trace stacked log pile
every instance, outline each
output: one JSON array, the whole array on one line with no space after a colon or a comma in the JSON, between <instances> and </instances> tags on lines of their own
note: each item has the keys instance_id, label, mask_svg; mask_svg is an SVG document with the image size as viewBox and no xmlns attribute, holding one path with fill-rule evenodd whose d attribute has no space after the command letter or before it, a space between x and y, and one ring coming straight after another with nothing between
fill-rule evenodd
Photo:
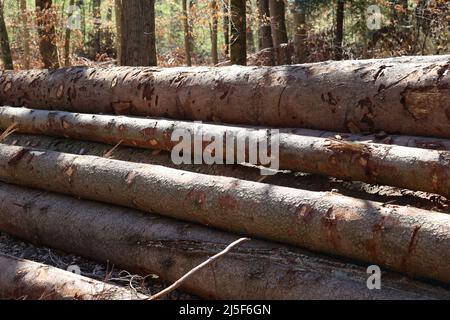
<instances>
[{"instance_id":1,"label":"stacked log pile","mask_svg":"<svg viewBox=\"0 0 450 320\"><path fill-rule=\"evenodd\" d=\"M307 65L268 67L178 68L171 69L118 67L108 68L76 68L17 72L3 71L0 78L0 129L4 130L0 147L0 231L30 241L101 261L109 261L142 274L157 274L170 284L240 237L258 239L240 245L183 281L181 288L205 298L234 299L448 299L450 279L450 210L446 199L450 199L450 56L320 63ZM261 166L268 165L258 156L252 166L245 164L253 151L248 143L241 158L237 145L211 150L211 137L254 137L271 129L280 129L277 175L261 176ZM183 159L207 153L227 164L175 164L171 157L180 142L173 137L178 129L186 132L192 141ZM379 185L409 196L400 206L379 194L367 194L366 190L350 191L346 186L363 182L368 186ZM383 290L368 290L366 267L376 264L385 270ZM418 208L414 198L420 198L423 205Z\"/></svg>"}]
</instances>

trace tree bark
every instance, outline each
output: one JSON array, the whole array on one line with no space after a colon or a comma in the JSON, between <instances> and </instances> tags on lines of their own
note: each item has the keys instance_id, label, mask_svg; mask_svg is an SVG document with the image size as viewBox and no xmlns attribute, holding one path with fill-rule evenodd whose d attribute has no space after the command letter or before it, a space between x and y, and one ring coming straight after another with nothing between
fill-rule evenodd
<instances>
[{"instance_id":1,"label":"tree bark","mask_svg":"<svg viewBox=\"0 0 450 320\"><path fill-rule=\"evenodd\" d=\"M121 24L122 28L120 65L125 66L155 66L157 62L156 52L155 25L155 0L128 0L122 7Z\"/></svg>"},{"instance_id":2,"label":"tree bark","mask_svg":"<svg viewBox=\"0 0 450 320\"><path fill-rule=\"evenodd\" d=\"M228 57L230 48L230 18L229 5L229 1L224 1L223 4L222 8L223 12L223 26L224 38L225 56Z\"/></svg>"},{"instance_id":3,"label":"tree bark","mask_svg":"<svg viewBox=\"0 0 450 320\"><path fill-rule=\"evenodd\" d=\"M232 64L243 65L247 65L247 54L246 31L246 0L230 0L230 16L231 26L230 53L230 57Z\"/></svg>"},{"instance_id":4,"label":"tree bark","mask_svg":"<svg viewBox=\"0 0 450 320\"><path fill-rule=\"evenodd\" d=\"M302 63L306 62L307 58L306 47L307 31L306 26L306 12L301 0L296 0L294 4L293 11L293 15L295 28L294 35L294 41L293 39L296 63Z\"/></svg>"},{"instance_id":5,"label":"tree bark","mask_svg":"<svg viewBox=\"0 0 450 320\"><path fill-rule=\"evenodd\" d=\"M13 62L10 45L7 28L6 29L6 24L4 18L4 1L0 1L0 62L2 65L4 69L8 69L10 70L14 69Z\"/></svg>"},{"instance_id":6,"label":"tree bark","mask_svg":"<svg viewBox=\"0 0 450 320\"><path fill-rule=\"evenodd\" d=\"M255 52L255 48L253 30L252 26L253 16L253 12L252 3L253 2L249 1L246 4L246 31L247 51L252 53Z\"/></svg>"},{"instance_id":7,"label":"tree bark","mask_svg":"<svg viewBox=\"0 0 450 320\"><path fill-rule=\"evenodd\" d=\"M57 48L56 43L56 32L54 23L54 19L52 9L52 0L36 0L36 19L38 28L39 44L39 48L40 52L45 68L59 68L60 66Z\"/></svg>"},{"instance_id":8,"label":"tree bark","mask_svg":"<svg viewBox=\"0 0 450 320\"><path fill-rule=\"evenodd\" d=\"M0 230L35 243L49 246L101 261L107 261L144 275L157 274L168 282L172 282L235 240L237 236L197 225L185 223L131 210L18 187L0 183L0 196L2 207L0 214ZM297 249L267 242L254 240L237 248L209 267L195 274L181 287L187 291L211 299L444 299L450 297L447 290L403 278L389 272L383 272L383 290L366 290L367 275L365 268ZM254 276L261 273L265 276Z\"/></svg>"},{"instance_id":9,"label":"tree bark","mask_svg":"<svg viewBox=\"0 0 450 320\"><path fill-rule=\"evenodd\" d=\"M0 268L2 271L0 274L0 297L4 299L48 300L141 300L149 297L139 294L135 294L129 290L114 285L108 284L81 276L49 266L27 260L19 259L0 254Z\"/></svg>"},{"instance_id":10,"label":"tree bark","mask_svg":"<svg viewBox=\"0 0 450 320\"><path fill-rule=\"evenodd\" d=\"M28 18L27 1L25 0L20 0L19 6L20 4L21 18L21 31L23 39L23 56L24 68L26 69L30 69L30 35L28 23Z\"/></svg>"},{"instance_id":11,"label":"tree bark","mask_svg":"<svg viewBox=\"0 0 450 320\"><path fill-rule=\"evenodd\" d=\"M211 4L212 17L211 38L211 51L212 61L213 65L217 65L219 63L218 54L218 8L217 1L212 1Z\"/></svg>"},{"instance_id":12,"label":"tree bark","mask_svg":"<svg viewBox=\"0 0 450 320\"><path fill-rule=\"evenodd\" d=\"M268 48L273 48L273 44L271 26L270 21L269 0L258 0L258 18L259 28L260 46L260 50Z\"/></svg>"},{"instance_id":13,"label":"tree bark","mask_svg":"<svg viewBox=\"0 0 450 320\"><path fill-rule=\"evenodd\" d=\"M65 36L64 49L64 64L66 67L70 66L70 51L71 33L71 29L66 26ZM74 4L74 0L70 0L69 5L71 8ZM72 15L72 13L69 13L70 14L68 16L69 20Z\"/></svg>"},{"instance_id":14,"label":"tree bark","mask_svg":"<svg viewBox=\"0 0 450 320\"><path fill-rule=\"evenodd\" d=\"M280 133L277 137L279 141L279 169L310 173L335 177L340 179L385 185L440 194L450 199L450 170L448 166L450 155L447 151L429 150L391 145L343 141L333 138L317 137L286 133ZM225 144L225 137L233 138L235 142L240 137L262 137L266 142L270 139L263 128L245 128L151 119L94 115L0 107L0 128L5 130L16 123L20 133L39 134L108 143L114 145L118 143L127 146L170 151L180 142L172 140L172 134L179 129L190 134L192 144L189 151L192 156L196 152L202 156L208 152L221 155L220 159L225 163L230 156L234 163L238 163L236 159L250 159L250 149L249 142L246 142L244 154L240 155L235 144L231 148ZM220 143L220 150L211 149L211 136ZM201 139L201 150L195 150L193 143L197 139ZM257 162L252 165L262 164L258 157ZM449 145L449 141L443 141L444 145ZM263 165L274 165L273 161ZM272 156L276 150L271 150Z\"/></svg>"},{"instance_id":15,"label":"tree bark","mask_svg":"<svg viewBox=\"0 0 450 320\"><path fill-rule=\"evenodd\" d=\"M188 14L187 5L187 1L189 0L182 0L182 17L184 33L185 54L186 56L186 65L188 66L192 66L191 51L191 39Z\"/></svg>"},{"instance_id":16,"label":"tree bark","mask_svg":"<svg viewBox=\"0 0 450 320\"><path fill-rule=\"evenodd\" d=\"M90 68L80 67L50 71L36 70L17 72L3 71L0 81L0 104L48 109L54 109L88 113L121 114L162 117L179 119L280 127L299 127L340 132L367 133L387 132L411 135L450 138L450 71L450 56L412 57L375 60L328 62L298 66L285 66L281 68L242 67L167 69L141 68Z\"/></svg>"},{"instance_id":17,"label":"tree bark","mask_svg":"<svg viewBox=\"0 0 450 320\"><path fill-rule=\"evenodd\" d=\"M123 0L114 0L114 14L115 18L116 36L116 45L117 55L118 59L120 59L121 53L121 44L122 40L121 39L122 35L121 24L122 1Z\"/></svg>"},{"instance_id":18,"label":"tree bark","mask_svg":"<svg viewBox=\"0 0 450 320\"><path fill-rule=\"evenodd\" d=\"M273 41L273 46L277 53L276 56L277 64L280 65L289 64L290 61L284 57L278 52L281 44L288 43L287 31L285 17L285 5L284 0L269 0L269 4L271 24L272 37Z\"/></svg>"},{"instance_id":19,"label":"tree bark","mask_svg":"<svg viewBox=\"0 0 450 320\"><path fill-rule=\"evenodd\" d=\"M91 55L94 60L95 60L96 56L101 54L101 30L102 26L101 11L101 0L92 0L92 13L93 25L93 29L91 33Z\"/></svg>"},{"instance_id":20,"label":"tree bark","mask_svg":"<svg viewBox=\"0 0 450 320\"><path fill-rule=\"evenodd\" d=\"M343 58L343 43L344 29L345 7L345 0L337 0L336 9L336 25L335 46L335 60L342 60Z\"/></svg>"},{"instance_id":21,"label":"tree bark","mask_svg":"<svg viewBox=\"0 0 450 320\"><path fill-rule=\"evenodd\" d=\"M296 245L307 249L380 265L416 277L427 278L450 283L450 215L407 207L384 205L376 202L360 200L331 193L314 192L274 186L217 176L210 176L144 164L138 164L89 156L80 156L48 151L39 151L26 148L0 145L0 179L5 182L67 194L78 197L137 209L247 235Z\"/></svg>"}]
</instances>

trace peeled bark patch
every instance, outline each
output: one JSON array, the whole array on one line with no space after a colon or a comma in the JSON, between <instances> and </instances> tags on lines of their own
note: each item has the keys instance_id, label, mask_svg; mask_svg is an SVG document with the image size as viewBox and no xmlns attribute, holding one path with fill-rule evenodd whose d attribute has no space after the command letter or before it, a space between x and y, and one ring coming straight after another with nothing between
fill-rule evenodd
<instances>
[{"instance_id":1,"label":"peeled bark patch","mask_svg":"<svg viewBox=\"0 0 450 320\"><path fill-rule=\"evenodd\" d=\"M450 74L442 71L448 69L450 56L431 57L414 57L374 60L348 61L273 67L241 67L235 66L219 68L133 68L125 67L92 69L81 67L56 70L38 70L18 72L4 71L0 80L0 104L91 113L140 115L241 124L286 127L297 127L346 132L384 132L450 138L450 122L445 112L450 104ZM65 93L59 97L58 92L62 85Z\"/></svg>"},{"instance_id":2,"label":"peeled bark patch","mask_svg":"<svg viewBox=\"0 0 450 320\"><path fill-rule=\"evenodd\" d=\"M7 182L68 194L83 198L121 205L235 232L296 245L312 250L339 255L386 266L415 276L424 277L450 282L450 215L406 207L384 206L379 203L351 198L330 193L316 192L287 188L217 176L209 176L157 166L133 163L88 156L80 156L48 151L38 151L25 148L0 145L0 180ZM126 183L130 173L134 174L133 183ZM65 173L70 166L74 171L69 178ZM10 160L19 154L23 155L11 165ZM409 247L414 236L414 251ZM312 211L302 210L307 205ZM374 226L381 230L374 233ZM418 225L421 230L415 231Z\"/></svg>"},{"instance_id":3,"label":"peeled bark patch","mask_svg":"<svg viewBox=\"0 0 450 320\"><path fill-rule=\"evenodd\" d=\"M148 214L133 210L73 198L0 183L0 199L2 206L0 213L0 230L28 240L102 261L107 261L144 275L157 274L170 284L211 256L219 252L239 237L213 229ZM268 242L253 240L233 250L218 261L194 275L184 284L183 289L205 298L226 299L445 299L449 297L448 290L407 279L400 275L383 271L383 290L368 290L366 285L367 277L366 268L298 249Z\"/></svg>"}]
</instances>

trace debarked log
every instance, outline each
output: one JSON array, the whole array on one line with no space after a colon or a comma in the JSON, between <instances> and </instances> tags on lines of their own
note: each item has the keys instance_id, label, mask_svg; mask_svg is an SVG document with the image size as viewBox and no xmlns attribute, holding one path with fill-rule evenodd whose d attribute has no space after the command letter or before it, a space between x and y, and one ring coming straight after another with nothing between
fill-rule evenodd
<instances>
[{"instance_id":1,"label":"debarked log","mask_svg":"<svg viewBox=\"0 0 450 320\"><path fill-rule=\"evenodd\" d=\"M229 163L252 162L256 165L262 164L279 169L318 174L346 180L393 186L401 188L440 194L450 199L450 152L445 150L432 150L374 143L351 142L340 139L299 134L300 130L289 133L280 133L261 129L165 120L83 114L63 112L34 110L9 107L0 107L0 129L6 129L17 123L18 131L24 133L42 134L108 143L114 145L119 143L129 146L180 152L200 155L201 161L212 163ZM441 145L450 145L450 141L442 139ZM180 160L192 161L191 156L180 158ZM243 141L243 148L238 148L239 140ZM415 138L411 137L401 141L410 141ZM353 140L363 139L353 136ZM254 139L253 145L249 139Z\"/></svg>"},{"instance_id":2,"label":"debarked log","mask_svg":"<svg viewBox=\"0 0 450 320\"><path fill-rule=\"evenodd\" d=\"M0 230L29 241L74 253L100 261L108 261L126 269L143 275L156 274L170 284L187 272L224 248L238 238L238 236L198 225L152 215L133 210L0 183L0 201L2 205L0 212ZM449 290L408 279L392 272L382 271L382 290L369 290L367 286L368 275L364 267L290 247L263 241L253 240L234 249L219 260L194 275L185 282L182 289L205 298L226 299L450 299Z\"/></svg>"},{"instance_id":3,"label":"debarked log","mask_svg":"<svg viewBox=\"0 0 450 320\"><path fill-rule=\"evenodd\" d=\"M0 180L11 183L53 191L93 200L125 206L252 236L288 243L309 249L382 265L418 277L424 277L450 283L450 215L407 207L387 205L343 196L332 193L316 192L276 186L224 177L205 175L158 166L134 163L89 156L74 155L49 151L33 150L28 148L0 145Z\"/></svg>"},{"instance_id":4,"label":"debarked log","mask_svg":"<svg viewBox=\"0 0 450 320\"><path fill-rule=\"evenodd\" d=\"M46 300L131 300L148 299L148 296L114 285L98 281L50 266L31 261L0 254L0 299L7 299ZM4 199L2 199L2 210L5 211L7 206ZM7 218L6 212L1 213L2 219ZM26 225L30 222L25 220L22 222ZM2 221L0 225L5 225L7 221Z\"/></svg>"},{"instance_id":5,"label":"debarked log","mask_svg":"<svg viewBox=\"0 0 450 320\"><path fill-rule=\"evenodd\" d=\"M97 68L76 67L56 70L4 71L0 74L0 104L79 112L163 117L187 120L197 120L250 125L303 128L344 132L382 132L450 138L450 56L432 56L427 57L407 57L373 60L326 62L312 64L270 67L250 67L234 66L219 68L200 67L192 68L139 68L131 67Z\"/></svg>"}]
</instances>

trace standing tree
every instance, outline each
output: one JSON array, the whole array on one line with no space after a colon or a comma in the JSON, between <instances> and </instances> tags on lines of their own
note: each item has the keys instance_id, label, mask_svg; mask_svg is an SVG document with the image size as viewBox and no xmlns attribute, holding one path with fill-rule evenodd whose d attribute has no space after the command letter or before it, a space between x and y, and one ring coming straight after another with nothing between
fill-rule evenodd
<instances>
[{"instance_id":1,"label":"standing tree","mask_svg":"<svg viewBox=\"0 0 450 320\"><path fill-rule=\"evenodd\" d=\"M92 0L92 8L93 28L91 38L91 46L92 52L91 57L95 58L97 54L101 53L101 0Z\"/></svg>"},{"instance_id":2,"label":"standing tree","mask_svg":"<svg viewBox=\"0 0 450 320\"><path fill-rule=\"evenodd\" d=\"M30 67L30 34L28 26L27 2L26 0L25 0L20 0L19 6L20 5L21 30L23 42L23 64L25 69L29 69Z\"/></svg>"},{"instance_id":3,"label":"standing tree","mask_svg":"<svg viewBox=\"0 0 450 320\"><path fill-rule=\"evenodd\" d=\"M58 55L56 43L55 16L52 10L52 0L35 0L36 10L36 20L38 29L39 43L39 49L45 68L59 68L60 65Z\"/></svg>"},{"instance_id":4,"label":"standing tree","mask_svg":"<svg viewBox=\"0 0 450 320\"><path fill-rule=\"evenodd\" d=\"M247 65L246 42L246 0L230 0L231 31L230 56L231 62L234 64L243 65Z\"/></svg>"},{"instance_id":5,"label":"standing tree","mask_svg":"<svg viewBox=\"0 0 450 320\"><path fill-rule=\"evenodd\" d=\"M156 50L155 27L155 0L126 0L123 4L122 8L121 21L122 32L121 41L121 47L120 64L124 66L156 66L157 62Z\"/></svg>"},{"instance_id":6,"label":"standing tree","mask_svg":"<svg viewBox=\"0 0 450 320\"><path fill-rule=\"evenodd\" d=\"M191 37L189 23L189 17L187 7L187 0L182 0L182 18L183 22L184 38L186 62L187 67L188 66L192 66L191 49Z\"/></svg>"},{"instance_id":7,"label":"standing tree","mask_svg":"<svg viewBox=\"0 0 450 320\"><path fill-rule=\"evenodd\" d=\"M295 26L294 35L294 39L293 41L294 45L295 57L296 63L304 63L306 60L306 40L307 36L306 23L306 14L305 9L304 0L295 0L293 8L294 28Z\"/></svg>"},{"instance_id":8,"label":"standing tree","mask_svg":"<svg viewBox=\"0 0 450 320\"><path fill-rule=\"evenodd\" d=\"M116 47L118 60L121 55L121 35L122 37L121 22L122 2L121 0L114 0L114 9L116 33Z\"/></svg>"},{"instance_id":9,"label":"standing tree","mask_svg":"<svg viewBox=\"0 0 450 320\"><path fill-rule=\"evenodd\" d=\"M335 45L335 60L342 60L343 58L343 44L344 28L345 6L345 0L337 0L336 15L336 24Z\"/></svg>"},{"instance_id":10,"label":"standing tree","mask_svg":"<svg viewBox=\"0 0 450 320\"><path fill-rule=\"evenodd\" d=\"M269 0L269 5L271 22L271 26L273 42L275 48L279 48L281 44L288 42L287 30L286 26L285 15L285 5L284 0Z\"/></svg>"},{"instance_id":11,"label":"standing tree","mask_svg":"<svg viewBox=\"0 0 450 320\"><path fill-rule=\"evenodd\" d=\"M229 56L230 42L230 32L229 34L230 28L230 23L229 14L228 1L224 1L223 4L223 23L224 41L224 45L225 51L224 49L225 56Z\"/></svg>"},{"instance_id":12,"label":"standing tree","mask_svg":"<svg viewBox=\"0 0 450 320\"><path fill-rule=\"evenodd\" d=\"M246 27L246 28L247 50L250 52L254 52L255 51L254 38L252 25L253 17L253 9L252 5L253 5L252 1L248 1L247 4L247 9L246 20L247 18Z\"/></svg>"},{"instance_id":13,"label":"standing tree","mask_svg":"<svg viewBox=\"0 0 450 320\"><path fill-rule=\"evenodd\" d=\"M13 69L13 63L10 46L8 34L4 18L4 2L0 0L0 61L5 69Z\"/></svg>"},{"instance_id":14,"label":"standing tree","mask_svg":"<svg viewBox=\"0 0 450 320\"><path fill-rule=\"evenodd\" d=\"M217 1L213 0L212 2L211 0L212 23L211 32L211 49L212 61L214 65L218 64L218 10Z\"/></svg>"},{"instance_id":15,"label":"standing tree","mask_svg":"<svg viewBox=\"0 0 450 320\"><path fill-rule=\"evenodd\" d=\"M69 25L66 26L64 45L64 64L67 68L70 64L70 51L71 33L71 29ZM74 4L74 0L70 0L69 4L71 8ZM72 15L72 13L70 10L68 14L69 20Z\"/></svg>"},{"instance_id":16,"label":"standing tree","mask_svg":"<svg viewBox=\"0 0 450 320\"><path fill-rule=\"evenodd\" d=\"M271 26L270 21L269 0L257 0L258 12L259 34L259 46L260 50L268 48L273 48L273 44Z\"/></svg>"}]
</instances>

